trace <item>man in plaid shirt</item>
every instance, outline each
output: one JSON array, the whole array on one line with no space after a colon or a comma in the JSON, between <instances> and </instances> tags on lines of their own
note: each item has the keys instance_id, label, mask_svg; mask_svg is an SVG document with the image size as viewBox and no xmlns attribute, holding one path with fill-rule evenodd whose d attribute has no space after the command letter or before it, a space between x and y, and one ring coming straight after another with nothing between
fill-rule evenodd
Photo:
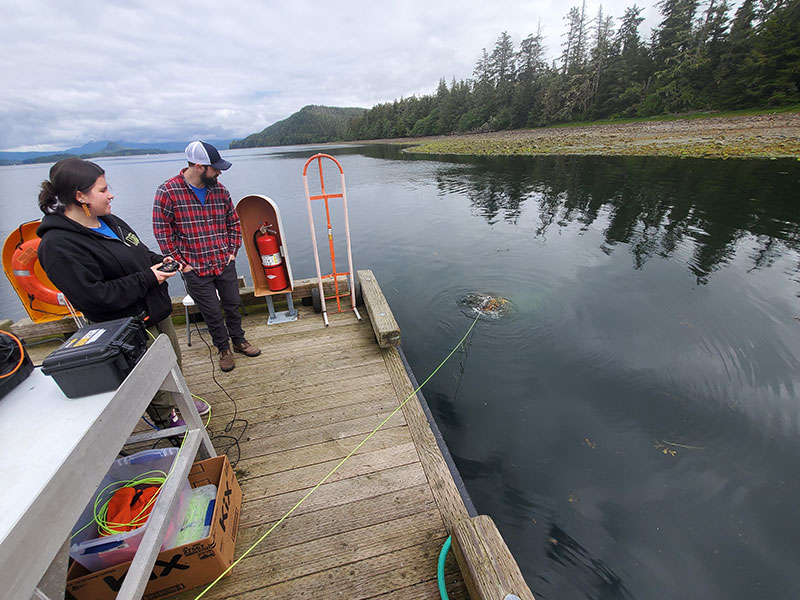
<instances>
[{"instance_id":1,"label":"man in plaid shirt","mask_svg":"<svg viewBox=\"0 0 800 600\"><path fill-rule=\"evenodd\" d=\"M220 369L227 372L235 367L233 351L248 356L258 356L261 350L246 340L238 310L240 300L235 261L235 256L242 242L240 223L228 191L217 179L223 170L229 169L232 164L221 158L215 146L201 141L193 141L185 149L189 165L176 176L166 181L156 189L153 211L153 224L155 237L164 255L169 256L180 263L187 290L202 314L219 354Z\"/></svg>"}]
</instances>

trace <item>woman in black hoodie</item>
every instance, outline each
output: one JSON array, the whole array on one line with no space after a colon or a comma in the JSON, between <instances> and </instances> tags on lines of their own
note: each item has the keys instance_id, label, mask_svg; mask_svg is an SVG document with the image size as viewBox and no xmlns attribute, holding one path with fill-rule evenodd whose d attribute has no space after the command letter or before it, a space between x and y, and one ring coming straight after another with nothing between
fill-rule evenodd
<instances>
[{"instance_id":1,"label":"woman in black hoodie","mask_svg":"<svg viewBox=\"0 0 800 600\"><path fill-rule=\"evenodd\" d=\"M39 261L49 278L71 303L91 321L99 322L127 317L143 317L150 333L155 337L160 333L168 334L180 365L181 355L176 333L170 316L172 307L166 280L176 274L158 270L162 263L173 261L149 250L130 227L121 219L111 214L111 194L102 168L94 163L77 158L69 158L57 162L50 170L50 179L43 182L39 196L39 207L45 215L37 231L42 240L38 249ZM170 424L170 413L173 407L171 395L167 392L159 392L147 409L149 415L162 427Z\"/></svg>"}]
</instances>

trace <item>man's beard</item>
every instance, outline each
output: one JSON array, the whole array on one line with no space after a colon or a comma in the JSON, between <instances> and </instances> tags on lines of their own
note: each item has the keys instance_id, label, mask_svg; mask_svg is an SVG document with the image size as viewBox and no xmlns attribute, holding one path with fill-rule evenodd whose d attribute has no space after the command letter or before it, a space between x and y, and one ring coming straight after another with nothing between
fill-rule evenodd
<instances>
[{"instance_id":1,"label":"man's beard","mask_svg":"<svg viewBox=\"0 0 800 600\"><path fill-rule=\"evenodd\" d=\"M214 186L216 184L218 176L207 176L205 170L201 176L201 180L205 186L209 188Z\"/></svg>"}]
</instances>

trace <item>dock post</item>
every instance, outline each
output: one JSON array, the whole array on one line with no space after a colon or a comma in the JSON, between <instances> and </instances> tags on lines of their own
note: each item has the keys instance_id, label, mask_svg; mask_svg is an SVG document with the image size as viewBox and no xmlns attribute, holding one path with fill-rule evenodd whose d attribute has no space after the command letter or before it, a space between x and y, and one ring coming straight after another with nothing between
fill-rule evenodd
<instances>
[{"instance_id":1,"label":"dock post","mask_svg":"<svg viewBox=\"0 0 800 600\"><path fill-rule=\"evenodd\" d=\"M515 596L522 600L536 600L526 583L516 562L492 519L484 514L475 517L458 522L452 532L452 546L471 600L482 600L501 599Z\"/></svg>"}]
</instances>

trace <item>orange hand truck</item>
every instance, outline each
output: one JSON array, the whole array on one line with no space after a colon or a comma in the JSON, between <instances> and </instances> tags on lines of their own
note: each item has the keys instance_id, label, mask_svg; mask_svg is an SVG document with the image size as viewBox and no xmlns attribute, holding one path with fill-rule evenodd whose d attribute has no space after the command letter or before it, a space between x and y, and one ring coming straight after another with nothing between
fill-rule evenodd
<instances>
[{"instance_id":1,"label":"orange hand truck","mask_svg":"<svg viewBox=\"0 0 800 600\"><path fill-rule=\"evenodd\" d=\"M313 248L318 285L317 289L312 291L312 300L316 311L322 313L325 326L329 325L327 314L326 301L335 298L338 311L352 310L357 318L361 321L361 316L356 308L358 291L354 278L348 213L344 173L341 164L330 155L319 153L308 159L303 168L303 178L307 204L307 208ZM343 202L343 207L348 264L348 271L339 273L336 266L336 259L333 238L329 199L341 198ZM312 210L312 200L324 200L327 222L327 231L332 269L332 273L322 276L320 268L320 263ZM329 160L334 163L340 174L341 192L333 193L326 191L323 169L323 159ZM319 170L320 194L311 195L307 176L309 165L316 161ZM334 294L325 296L323 283L325 279L333 279ZM348 291L340 294L339 279L341 275L347 276L348 286ZM342 308L342 298L350 297L350 308Z\"/></svg>"}]
</instances>

